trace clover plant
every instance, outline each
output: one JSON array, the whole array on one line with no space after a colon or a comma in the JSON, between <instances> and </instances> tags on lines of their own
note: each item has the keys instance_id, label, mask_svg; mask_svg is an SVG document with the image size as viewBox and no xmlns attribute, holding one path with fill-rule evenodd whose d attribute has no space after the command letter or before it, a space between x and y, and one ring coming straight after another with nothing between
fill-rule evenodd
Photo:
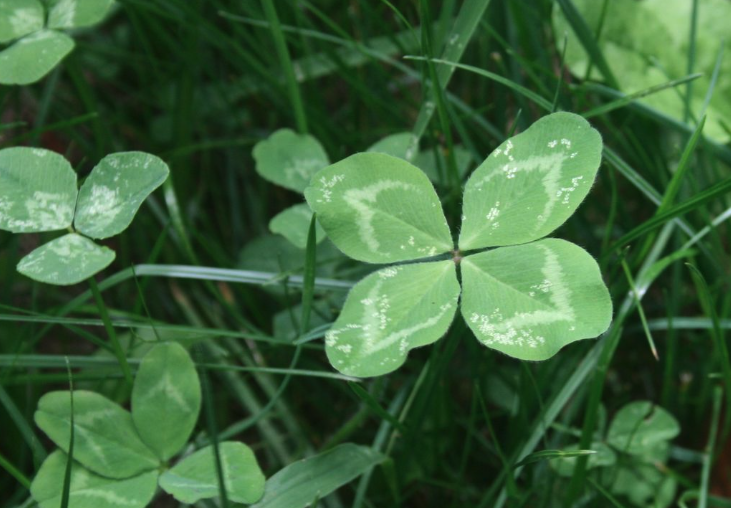
<instances>
[{"instance_id":1,"label":"clover plant","mask_svg":"<svg viewBox=\"0 0 731 508\"><path fill-rule=\"evenodd\" d=\"M706 95L715 79L714 92L707 105L708 116L703 133L722 142L727 142L731 137L731 70L729 24L731 17L731 4L726 0L697 0L697 29L690 30L694 2L683 0L615 0L607 1L585 0L572 0L598 45L621 91L627 93L638 92L696 72L703 74L689 86L669 89L637 99L680 122L686 118L686 94L690 94L689 103L693 112L705 110ZM564 34L568 35L565 60L571 72L581 78L589 77L596 80L607 80L590 58L559 5L555 2L553 10L553 26L559 51L563 51ZM716 81L714 73L719 53L722 49L725 53ZM688 54L692 54L693 70L688 71Z\"/></svg>"},{"instance_id":2,"label":"clover plant","mask_svg":"<svg viewBox=\"0 0 731 508\"><path fill-rule=\"evenodd\" d=\"M132 508L142 508L152 500L158 486L182 503L194 503L201 499L218 497L219 489L213 446L207 446L189 454L192 445L188 441L195 427L201 407L201 386L195 366L186 350L177 343L162 343L152 348L142 359L133 387L130 412L103 396L91 391L59 391L48 393L41 398L34 418L36 423L60 449L49 455L42 465L31 485L31 494L42 508L58 508L61 499L70 437L72 406L74 435L73 458L70 483L70 508L105 508L123 505ZM240 503L253 503L263 497L265 478L252 451L241 442L221 442L219 446L220 462L228 499ZM182 453L182 457L170 468L169 461Z\"/></svg>"},{"instance_id":3,"label":"clover plant","mask_svg":"<svg viewBox=\"0 0 731 508\"><path fill-rule=\"evenodd\" d=\"M347 298L341 314L326 335L326 351L332 366L345 374L364 377L386 374L403 364L410 349L435 342L449 329L461 297L462 316L479 340L487 346L522 360L546 360L562 347L579 339L594 337L606 330L611 320L612 304L595 260L580 247L560 239L540 239L553 231L571 216L590 190L601 161L602 137L582 117L568 113L556 113L538 120L528 130L502 143L472 174L464 190L462 225L456 249L437 194L425 173L404 160L379 153L356 154L317 172L304 195L330 239L345 254L362 262L386 264L420 261L383 267L356 284ZM428 260L449 252L451 258Z\"/></svg>"},{"instance_id":4,"label":"clover plant","mask_svg":"<svg viewBox=\"0 0 731 508\"><path fill-rule=\"evenodd\" d=\"M664 508L670 505L675 497L676 482L673 476L663 472L663 466L669 458L670 441L679 434L680 428L676 419L664 409L647 401L637 401L628 404L620 409L614 417L606 434L596 436L596 440L591 446L596 453L588 458L587 467L598 480L614 494L624 496L637 506L644 507ZM552 468L561 476L571 477L577 458L562 458L551 461ZM578 444L566 449L578 449Z\"/></svg>"},{"instance_id":5,"label":"clover plant","mask_svg":"<svg viewBox=\"0 0 731 508\"><path fill-rule=\"evenodd\" d=\"M75 44L72 38L63 32L96 24L102 20L113 4L113 0L0 0L0 45L10 44L0 52L0 84L24 85L33 83L41 79L49 72L73 49Z\"/></svg>"},{"instance_id":6,"label":"clover plant","mask_svg":"<svg viewBox=\"0 0 731 508\"><path fill-rule=\"evenodd\" d=\"M266 180L296 192L302 194L315 173L329 164L328 155L317 139L310 135L296 133L289 129L280 129L254 147L253 154L256 170ZM307 234L313 213L305 202L286 209L274 217L269 224L271 233L280 234L300 249L306 248ZM316 240L319 244L326 236L321 226L316 223Z\"/></svg>"},{"instance_id":7,"label":"clover plant","mask_svg":"<svg viewBox=\"0 0 731 508\"><path fill-rule=\"evenodd\" d=\"M17 268L19 272L37 281L59 285L68 285L80 282L107 267L115 258L114 250L96 244L92 239L105 239L119 234L129 226L143 201L165 181L169 173L167 165L157 157L143 152L125 152L108 155L100 161L78 190L77 175L64 157L50 150L22 147L0 149L0 229L16 233L35 233L68 229L69 233L35 249L18 263Z\"/></svg>"}]
</instances>

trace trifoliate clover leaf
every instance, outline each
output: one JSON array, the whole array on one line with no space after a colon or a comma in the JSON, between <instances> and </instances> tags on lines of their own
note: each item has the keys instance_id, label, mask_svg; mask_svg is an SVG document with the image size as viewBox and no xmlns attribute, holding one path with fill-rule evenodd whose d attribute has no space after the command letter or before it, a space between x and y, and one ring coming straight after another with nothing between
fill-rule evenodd
<instances>
[{"instance_id":1,"label":"trifoliate clover leaf","mask_svg":"<svg viewBox=\"0 0 731 508\"><path fill-rule=\"evenodd\" d=\"M107 156L96 166L79 191L77 187L77 175L64 157L48 150L23 147L0 149L0 229L16 233L44 232L70 228L74 224L77 230L39 247L23 258L17 268L19 272L37 281L57 285L69 285L79 283L107 267L115 259L115 253L106 247L99 246L88 238L107 238L123 231L129 226L142 203L169 175L167 164L155 156L140 152L117 153Z\"/></svg>"},{"instance_id":2,"label":"trifoliate clover leaf","mask_svg":"<svg viewBox=\"0 0 731 508\"><path fill-rule=\"evenodd\" d=\"M481 343L519 359L538 360L549 358L565 345L580 339L596 337L609 327L613 305L595 260L579 247L561 240L535 241L555 230L573 213L590 190L600 163L602 144L600 135L581 117L568 113L555 113L544 118L497 148L473 174L465 187L463 222L458 251L455 247L436 192L424 173L403 159L379 153L357 154L317 172L304 195L331 240L342 252L355 259L372 263L413 261L452 252L453 260L391 267L365 278L352 289L342 312L326 336L326 350L333 367L351 376L372 376L388 373L401 365L410 349L436 341L448 328L460 292L454 265L462 264L462 313ZM469 252L489 247L502 248L480 253Z\"/></svg>"},{"instance_id":3,"label":"trifoliate clover leaf","mask_svg":"<svg viewBox=\"0 0 731 508\"><path fill-rule=\"evenodd\" d=\"M101 21L110 9L114 0L48 0L44 2L40 0L0 0L0 44L10 44L0 51L0 84L11 85L27 85L40 80L52 70L75 46L74 39L58 30L71 29L93 25Z\"/></svg>"}]
</instances>

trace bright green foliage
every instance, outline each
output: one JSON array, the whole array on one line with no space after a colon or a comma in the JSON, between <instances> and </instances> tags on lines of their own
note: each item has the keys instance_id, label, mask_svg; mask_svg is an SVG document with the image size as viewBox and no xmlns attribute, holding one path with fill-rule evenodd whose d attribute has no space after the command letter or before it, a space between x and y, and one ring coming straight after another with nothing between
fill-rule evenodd
<instances>
[{"instance_id":1,"label":"bright green foliage","mask_svg":"<svg viewBox=\"0 0 731 508\"><path fill-rule=\"evenodd\" d=\"M410 132L402 132L387 136L375 143L367 149L367 152L375 152L393 156L412 162L416 154L411 153L409 150L415 136Z\"/></svg>"},{"instance_id":2,"label":"bright green foliage","mask_svg":"<svg viewBox=\"0 0 731 508\"><path fill-rule=\"evenodd\" d=\"M75 508L116 508L120 506L131 508L143 508L153 499L157 486L157 471L150 471L126 479L118 480L104 477L92 473L74 461L72 465L70 487L69 506ZM44 461L32 484L31 493L41 508L56 508L60 506L66 466L68 456L60 451L55 451Z\"/></svg>"},{"instance_id":3,"label":"bright green foliage","mask_svg":"<svg viewBox=\"0 0 731 508\"><path fill-rule=\"evenodd\" d=\"M371 448L349 444L343 444L316 456L302 460L287 466L270 478L266 483L264 497L253 508L306 508L317 498L321 499L369 470L384 461L386 457Z\"/></svg>"},{"instance_id":4,"label":"bright green foliage","mask_svg":"<svg viewBox=\"0 0 731 508\"><path fill-rule=\"evenodd\" d=\"M0 228L15 233L25 233L51 231L65 229L72 224L77 197L77 177L71 166L65 158L54 152L48 150L17 147L0 150Z\"/></svg>"},{"instance_id":5,"label":"bright green foliage","mask_svg":"<svg viewBox=\"0 0 731 508\"><path fill-rule=\"evenodd\" d=\"M290 207L276 215L269 223L269 228L272 233L279 234L283 236L298 248L303 249L306 247L308 232L313 213L309 206L305 203L301 203ZM316 222L316 243L320 243L326 237L325 233L320 224Z\"/></svg>"},{"instance_id":6,"label":"bright green foliage","mask_svg":"<svg viewBox=\"0 0 731 508\"><path fill-rule=\"evenodd\" d=\"M648 401L631 402L617 411L609 426L606 436L601 436L601 432L597 434L597 441L590 446L598 453L588 458L587 469L593 469L596 480L603 484L613 495L625 497L634 505L640 507L667 508L675 498L676 480L662 465L667 461L669 454L669 442L679 434L680 428L675 418L664 409ZM551 466L561 476L572 477L577 458L552 459ZM565 450L577 449L578 445L570 445Z\"/></svg>"},{"instance_id":7,"label":"bright green foliage","mask_svg":"<svg viewBox=\"0 0 731 508\"><path fill-rule=\"evenodd\" d=\"M61 29L79 28L94 25L102 21L113 4L114 0L47 0L49 8L48 17L48 25L50 28Z\"/></svg>"},{"instance_id":8,"label":"bright green foliage","mask_svg":"<svg viewBox=\"0 0 731 508\"><path fill-rule=\"evenodd\" d=\"M4 44L24 36L42 29L44 22L44 12L43 5L40 0L0 0L0 44Z\"/></svg>"},{"instance_id":9,"label":"bright green foliage","mask_svg":"<svg viewBox=\"0 0 731 508\"><path fill-rule=\"evenodd\" d=\"M337 322L326 334L327 354L332 365L342 373L359 376L378 376L394 370L403 364L409 351L413 348L433 343L446 333L457 309L460 290L456 275L455 265L452 261L430 262L384 268L364 278L350 292Z\"/></svg>"},{"instance_id":10,"label":"bright green foliage","mask_svg":"<svg viewBox=\"0 0 731 508\"><path fill-rule=\"evenodd\" d=\"M49 242L36 249L21 259L17 266L17 270L24 275L39 282L58 285L70 285L82 282L107 267L114 261L116 254L111 249L98 245L89 239L75 233L70 233Z\"/></svg>"},{"instance_id":11,"label":"bright green foliage","mask_svg":"<svg viewBox=\"0 0 731 508\"><path fill-rule=\"evenodd\" d=\"M219 489L212 447L204 448L185 458L158 478L158 471L167 467L167 461L184 448L198 419L201 403L201 389L195 366L186 350L176 343L161 343L151 348L143 358L136 376L132 393L132 414L102 395L80 389L73 392L74 442L70 508L103 508L114 506L143 507L152 500L157 484L182 502L193 503L200 499L218 497ZM263 496L265 479L252 451L241 443L225 442L220 444L221 461L229 500L244 503L253 503ZM36 423L64 452L68 452L71 423L71 398L69 392L51 392L41 397L35 416ZM44 508L55 508L59 505L67 459L66 453L55 451L44 463L31 486L32 497Z\"/></svg>"},{"instance_id":12,"label":"bright green foliage","mask_svg":"<svg viewBox=\"0 0 731 508\"><path fill-rule=\"evenodd\" d=\"M313 179L312 185L306 189L305 195L311 207L317 214L319 222L339 249L352 258L373 263L387 263L428 257L447 252L452 249L451 235L437 195L431 183L422 171L402 159L379 153L364 153L351 156L320 171Z\"/></svg>"},{"instance_id":13,"label":"bright green foliage","mask_svg":"<svg viewBox=\"0 0 731 508\"><path fill-rule=\"evenodd\" d=\"M113 3L113 0L45 0L45 4L39 0L0 0L0 44L11 43L8 47L0 51L0 84L11 85L25 85L33 83L41 79L47 74L74 48L75 44L72 38L57 30L76 28L95 24L102 20Z\"/></svg>"},{"instance_id":14,"label":"bright green foliage","mask_svg":"<svg viewBox=\"0 0 731 508\"><path fill-rule=\"evenodd\" d=\"M168 176L169 170L166 164L157 157L141 152L118 153L107 156L93 170L79 192L77 188L77 177L67 160L61 156L48 150L18 147L0 150L0 229L22 233L52 231L76 226L78 232L93 238L105 238L118 234L128 227L142 203ZM18 271L39 282L60 285L76 284L106 268L115 259L115 253L74 232L43 245L24 257L18 265Z\"/></svg>"},{"instance_id":15,"label":"bright green foliage","mask_svg":"<svg viewBox=\"0 0 731 508\"><path fill-rule=\"evenodd\" d=\"M620 86L622 92L630 93L639 91L683 77L688 73L686 56L690 50L690 29L692 1L682 0L609 0L601 27L601 37L596 36L605 2L592 0L572 0L586 22ZM725 43L725 55L731 53L731 40L728 36L728 21L731 17L731 4L725 0L699 0L694 71L704 74L692 84L691 109L699 115L705 99L721 45ZM729 134L721 125L721 121L728 121L731 115L731 60L725 57L708 111L705 133L721 141L728 141ZM564 33L568 34L566 62L572 73L581 78L586 76L590 60L579 39L572 30L559 6L555 4L553 14L554 28L558 45L563 48ZM685 116L685 90L669 89L640 99L640 101L677 120L683 120ZM602 79L601 73L593 65L590 78Z\"/></svg>"},{"instance_id":16,"label":"bright green foliage","mask_svg":"<svg viewBox=\"0 0 731 508\"><path fill-rule=\"evenodd\" d=\"M596 262L579 247L559 239L542 241L469 255L454 250L453 263L462 265L462 314L482 344L523 360L543 360L552 356L567 343L601 334L611 322L612 303ZM472 175L465 189L463 223L459 242L461 251L518 244L534 241L556 229L575 211L594 181L601 157L602 144L600 136L584 119L569 113L556 113L539 120L525 132L501 144ZM364 153L349 157L318 172L304 194L333 243L351 258L374 263L409 261L452 252L452 238L435 190L424 173L404 160L380 153ZM460 292L451 261L386 268L366 278L353 289L339 317L326 336L326 350L333 367L352 376L373 376L390 372L401 365L410 349L433 342L447 331Z\"/></svg>"},{"instance_id":17,"label":"bright green foliage","mask_svg":"<svg viewBox=\"0 0 731 508\"><path fill-rule=\"evenodd\" d=\"M175 466L160 476L160 487L181 502L191 504L201 499L218 497L219 493L218 477L216 472L214 451L212 447L208 446L183 459ZM236 442L224 442L219 444L220 459L224 484L228 500L240 503L253 503L261 498L264 490L265 478L252 451L245 444Z\"/></svg>"},{"instance_id":18,"label":"bright green foliage","mask_svg":"<svg viewBox=\"0 0 731 508\"><path fill-rule=\"evenodd\" d=\"M329 164L329 159L321 144L313 136L298 134L289 129L282 129L277 131L267 139L258 143L254 148L253 153L256 163L256 170L262 177L280 186L302 193L309 183L312 176L318 171Z\"/></svg>"},{"instance_id":19,"label":"bright green foliage","mask_svg":"<svg viewBox=\"0 0 731 508\"><path fill-rule=\"evenodd\" d=\"M628 454L652 458L662 457L667 454L668 442L679 434L680 428L676 419L664 409L647 401L641 401L628 404L618 411L611 423L607 436L607 442L618 450Z\"/></svg>"},{"instance_id":20,"label":"bright green foliage","mask_svg":"<svg viewBox=\"0 0 731 508\"><path fill-rule=\"evenodd\" d=\"M601 161L602 144L600 135L581 117L568 113L557 113L542 118L521 134L504 142L474 171L465 188L459 249L467 250L524 243L541 238L557 228L571 216L589 192Z\"/></svg>"},{"instance_id":21,"label":"bright green foliage","mask_svg":"<svg viewBox=\"0 0 731 508\"><path fill-rule=\"evenodd\" d=\"M164 343L153 348L144 358L137 373L132 396L132 418L142 440L162 460L168 460L179 452L187 442L196 423L201 405L201 392L200 383L195 366L187 352L183 347L175 343Z\"/></svg>"},{"instance_id":22,"label":"bright green foliage","mask_svg":"<svg viewBox=\"0 0 731 508\"><path fill-rule=\"evenodd\" d=\"M156 467L159 461L151 450L140 440L129 412L110 400L93 392L79 390L74 392L74 423L75 435L74 458L93 472L111 478L127 478ZM70 397L67 391L56 391L44 395L39 401L38 408L34 416L35 422L62 450L67 451L70 435Z\"/></svg>"},{"instance_id":23,"label":"bright green foliage","mask_svg":"<svg viewBox=\"0 0 731 508\"><path fill-rule=\"evenodd\" d=\"M92 238L103 239L116 235L125 230L131 223L139 208L146 198L167 179L169 172L167 165L157 157L143 152L128 152L111 154L102 159L93 170L80 189L74 225L78 231Z\"/></svg>"},{"instance_id":24,"label":"bright green foliage","mask_svg":"<svg viewBox=\"0 0 731 508\"><path fill-rule=\"evenodd\" d=\"M461 309L465 320L480 341L487 346L523 360L543 360L551 357L566 344L585 338L595 337L607 329L611 320L611 300L596 262L587 252L572 243L557 239L546 239L524 245L497 249L466 257L462 262L463 292Z\"/></svg>"}]
</instances>

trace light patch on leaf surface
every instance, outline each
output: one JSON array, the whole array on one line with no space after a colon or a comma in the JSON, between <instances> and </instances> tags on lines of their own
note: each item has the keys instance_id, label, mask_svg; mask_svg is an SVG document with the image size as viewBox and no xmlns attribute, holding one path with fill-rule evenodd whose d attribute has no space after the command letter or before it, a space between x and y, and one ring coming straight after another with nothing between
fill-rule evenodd
<instances>
[{"instance_id":1,"label":"light patch on leaf surface","mask_svg":"<svg viewBox=\"0 0 731 508\"><path fill-rule=\"evenodd\" d=\"M467 323L481 342L487 346L523 360L541 360L551 357L563 346L577 340L596 336L605 331L611 320L611 300L595 261L581 248L563 240L548 239L521 246L502 248L466 257L462 262L463 286L462 313Z\"/></svg>"},{"instance_id":2,"label":"light patch on leaf surface","mask_svg":"<svg viewBox=\"0 0 731 508\"><path fill-rule=\"evenodd\" d=\"M69 285L79 283L107 267L115 258L114 251L96 244L90 240L77 234L72 233L56 239L36 249L21 259L17 266L19 272L37 281L59 285Z\"/></svg>"},{"instance_id":3,"label":"light patch on leaf surface","mask_svg":"<svg viewBox=\"0 0 731 508\"><path fill-rule=\"evenodd\" d=\"M34 32L43 28L44 18L44 14L43 7L40 0L2 0L0 3L0 45Z\"/></svg>"},{"instance_id":4,"label":"light patch on leaf surface","mask_svg":"<svg viewBox=\"0 0 731 508\"><path fill-rule=\"evenodd\" d=\"M48 0L49 7L48 24L49 28L64 29L77 28L90 26L98 23L102 21L114 3L114 0Z\"/></svg>"},{"instance_id":5,"label":"light patch on leaf surface","mask_svg":"<svg viewBox=\"0 0 731 508\"><path fill-rule=\"evenodd\" d=\"M145 355L136 376L132 394L132 416L141 439L163 460L167 460L179 452L188 441L198 418L201 402L200 382L195 366L186 350L177 343L164 343L156 346Z\"/></svg>"},{"instance_id":6,"label":"light patch on leaf surface","mask_svg":"<svg viewBox=\"0 0 731 508\"><path fill-rule=\"evenodd\" d=\"M429 257L452 250L451 235L438 198L431 183L423 172L402 159L379 153L364 153L352 156L328 167L320 172L305 193L308 203L317 214L318 220L338 248L352 258L373 263L385 263Z\"/></svg>"},{"instance_id":7,"label":"light patch on leaf surface","mask_svg":"<svg viewBox=\"0 0 731 508\"><path fill-rule=\"evenodd\" d=\"M18 147L0 150L0 229L18 233L52 231L66 228L72 223L77 194L76 183L76 175L67 160L58 154L47 150Z\"/></svg>"},{"instance_id":8,"label":"light patch on leaf surface","mask_svg":"<svg viewBox=\"0 0 731 508\"><path fill-rule=\"evenodd\" d=\"M575 210L590 190L600 163L602 144L600 135L580 116L568 113L558 113L542 118L524 132L504 142L476 169L465 187L462 224L459 245L464 250L525 243L541 238L560 226Z\"/></svg>"},{"instance_id":9,"label":"light patch on leaf surface","mask_svg":"<svg viewBox=\"0 0 731 508\"><path fill-rule=\"evenodd\" d=\"M411 349L435 342L446 332L453 319L458 303L460 289L456 277L455 264L451 261L443 261L385 268L370 275L358 283L350 292L340 315L325 337L326 351L331 364L342 373L360 377L378 376L393 371L402 365Z\"/></svg>"},{"instance_id":10,"label":"light patch on leaf surface","mask_svg":"<svg viewBox=\"0 0 731 508\"><path fill-rule=\"evenodd\" d=\"M125 230L131 223L139 208L148 196L167 179L169 172L167 165L157 157L143 152L125 152L108 155L100 161L80 189L75 221L76 229L84 234L93 238L101 239L113 236Z\"/></svg>"},{"instance_id":11,"label":"light patch on leaf surface","mask_svg":"<svg viewBox=\"0 0 731 508\"><path fill-rule=\"evenodd\" d=\"M102 477L89 471L74 460L71 471L69 506L73 508L143 508L152 500L157 486L157 471L150 471L130 478L118 480ZM41 508L58 508L61 502L65 470L68 457L64 452L54 451L43 463L31 485L31 495Z\"/></svg>"}]
</instances>

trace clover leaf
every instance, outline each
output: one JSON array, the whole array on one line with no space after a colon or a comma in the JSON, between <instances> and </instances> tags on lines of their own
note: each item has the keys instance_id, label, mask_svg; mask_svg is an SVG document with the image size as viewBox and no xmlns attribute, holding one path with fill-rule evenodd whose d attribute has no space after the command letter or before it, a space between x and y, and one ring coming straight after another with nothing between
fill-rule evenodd
<instances>
[{"instance_id":1,"label":"clover leaf","mask_svg":"<svg viewBox=\"0 0 731 508\"><path fill-rule=\"evenodd\" d=\"M691 111L698 112L707 108L708 115L703 133L721 142L728 142L731 134L724 124L731 115L731 58L723 58L716 80L713 73L720 50L724 50L726 55L731 51L731 40L728 36L728 21L731 17L731 4L725 0L699 0L697 12L697 29L692 32L688 29L694 3L683 0L613 0L605 3L593 0L571 0L594 38L622 92L629 93L638 92L688 75L687 59L678 55L694 54L694 71L702 74L687 91L692 95L686 99L686 90L669 89L643 97L639 101L679 121L683 121L686 115L686 100L690 103ZM553 25L559 51L563 51L565 34L567 35L565 60L570 71L577 77L601 80L606 78L594 65L560 7L556 4L553 11ZM715 92L706 106L706 95L715 79Z\"/></svg>"},{"instance_id":2,"label":"clover leaf","mask_svg":"<svg viewBox=\"0 0 731 508\"><path fill-rule=\"evenodd\" d=\"M462 315L481 343L521 360L541 360L551 357L562 347L577 340L594 337L609 328L613 305L596 263L583 249L566 241L551 239L536 241L557 228L574 212L593 184L601 159L602 137L581 117L568 113L554 113L534 123L528 130L504 142L475 170L465 188L461 233L456 250L437 194L425 174L405 160L379 153L357 154L317 172L304 195L330 239L345 255L369 263L393 263L421 260L451 252L453 260L421 262L384 268L363 279L352 289L336 322L326 334L326 352L334 368L348 375L365 377L384 374L399 368L412 348L434 342L447 331L456 310L460 292L456 268L462 269ZM475 252L489 247L501 247L492 251Z\"/></svg>"},{"instance_id":3,"label":"clover leaf","mask_svg":"<svg viewBox=\"0 0 731 508\"><path fill-rule=\"evenodd\" d=\"M218 480L212 446L205 447L179 460L170 470L167 462L186 448L200 413L201 401L200 381L195 366L186 350L177 343L160 343L149 350L142 360L133 385L131 413L100 394L79 390L73 392L73 407L69 392L51 392L40 398L34 421L62 451L55 451L45 460L31 485L31 494L42 508L58 507L62 494L73 411L74 442L69 504L70 508L110 508L121 505L142 508L152 501L157 485L183 503L219 496ZM253 504L264 494L264 477L253 453L245 444L236 442L221 442L219 448L225 484L230 500Z\"/></svg>"},{"instance_id":4,"label":"clover leaf","mask_svg":"<svg viewBox=\"0 0 731 508\"><path fill-rule=\"evenodd\" d=\"M0 229L16 233L46 232L67 229L72 232L43 245L21 259L17 267L19 272L37 281L59 285L71 285L82 281L106 268L115 258L114 251L98 245L88 238L102 239L116 235L128 227L145 199L168 178L169 169L162 160L152 155L140 152L113 153L101 160L88 177L81 188L77 191L77 177L71 166L64 157L48 150L23 147L0 149Z\"/></svg>"},{"instance_id":5,"label":"clover leaf","mask_svg":"<svg viewBox=\"0 0 731 508\"><path fill-rule=\"evenodd\" d=\"M615 415L605 436L597 435L590 448L596 452L588 458L587 469L596 469L603 473L597 475L596 479L614 494L626 497L633 504L640 507L650 506L658 508L664 508L670 505L675 497L677 484L675 479L663 465L669 458L670 441L679 434L680 428L676 419L667 411L649 401L634 401L620 408ZM552 460L550 465L559 476L572 477L577 457L565 457ZM572 445L565 448L567 450L577 449L579 445Z\"/></svg>"},{"instance_id":6,"label":"clover leaf","mask_svg":"<svg viewBox=\"0 0 731 508\"><path fill-rule=\"evenodd\" d=\"M46 0L44 4L41 0L0 0L0 44L11 44L0 52L0 84L15 85L25 85L33 83L41 79L49 72L74 48L75 44L72 38L58 30L69 30L94 25L102 20L114 2L110 0Z\"/></svg>"}]
</instances>

